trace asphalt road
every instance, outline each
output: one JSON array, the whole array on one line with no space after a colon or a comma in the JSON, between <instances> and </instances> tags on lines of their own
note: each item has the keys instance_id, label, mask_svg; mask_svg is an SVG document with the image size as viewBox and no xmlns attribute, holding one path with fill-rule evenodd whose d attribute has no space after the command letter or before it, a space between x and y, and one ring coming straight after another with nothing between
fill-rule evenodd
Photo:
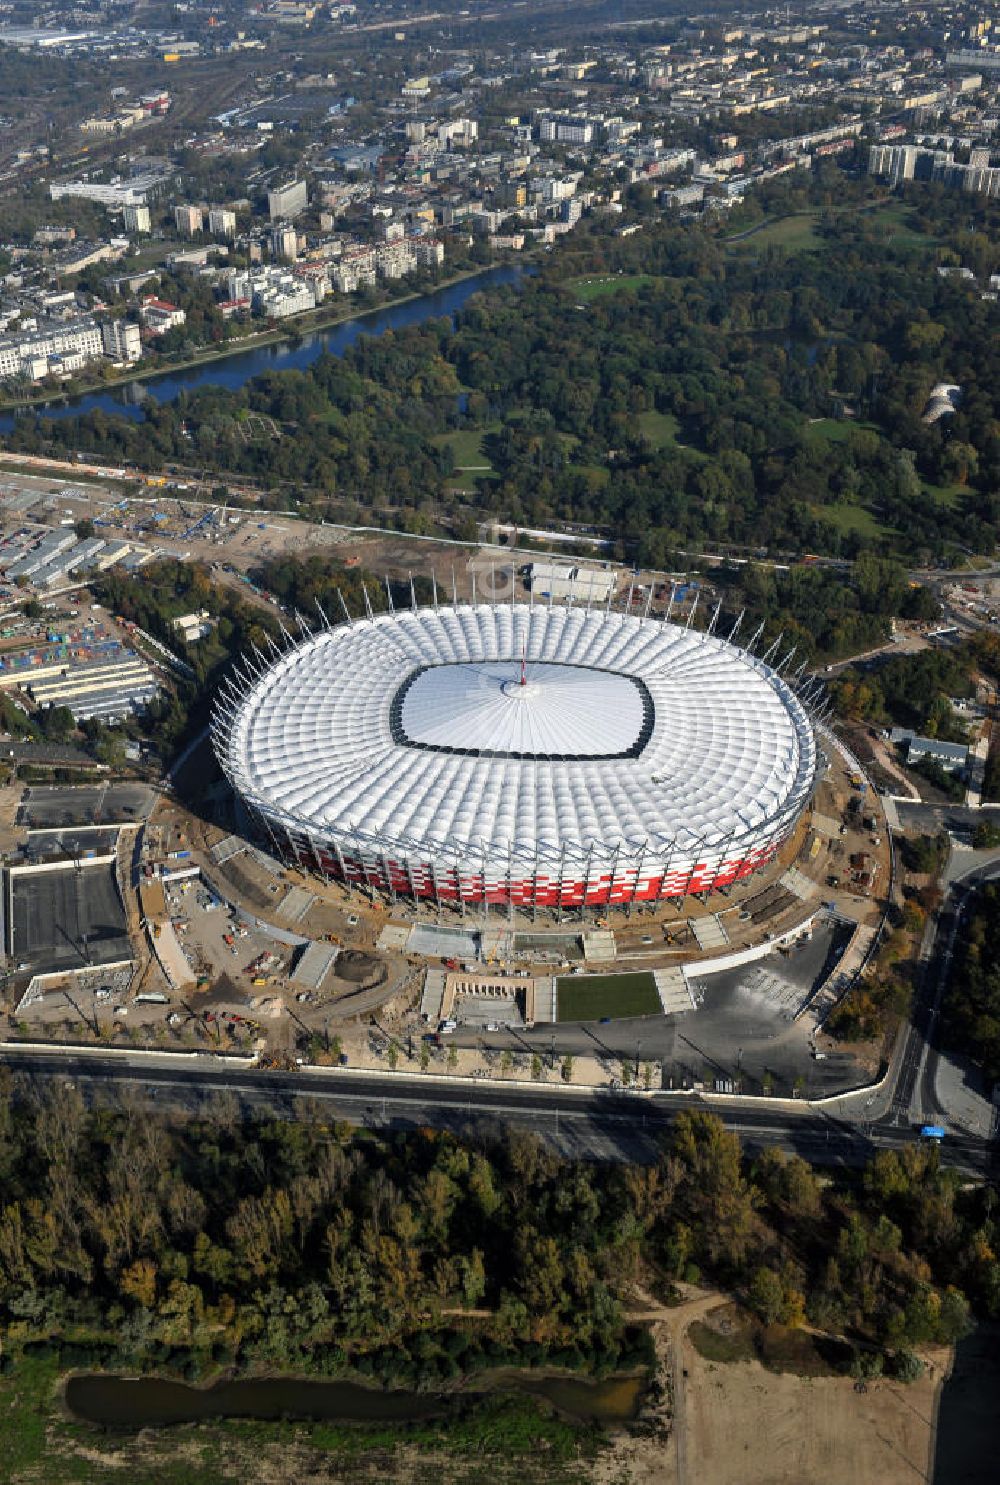
<instances>
[{"instance_id":1,"label":"asphalt road","mask_svg":"<svg viewBox=\"0 0 1000 1485\"><path fill-rule=\"evenodd\" d=\"M876 1148L894 1148L913 1142L914 1130L890 1125L856 1126L833 1119L803 1103L802 1108L666 1095L632 1095L546 1087L498 1086L400 1073L325 1072L309 1069L274 1073L230 1065L211 1057L150 1056L6 1047L0 1053L3 1063L34 1078L64 1077L94 1099L109 1091L133 1092L189 1114L202 1111L222 1094L237 1099L241 1111L303 1116L312 1104L324 1117L376 1128L416 1129L429 1126L484 1133L496 1130L497 1122L529 1129L573 1153L595 1159L650 1160L681 1110L695 1107L711 1110L739 1135L749 1155L776 1145L816 1165L854 1167L864 1164ZM943 1159L973 1175L993 1170L993 1149L981 1140L956 1138L943 1147Z\"/></svg>"}]
</instances>

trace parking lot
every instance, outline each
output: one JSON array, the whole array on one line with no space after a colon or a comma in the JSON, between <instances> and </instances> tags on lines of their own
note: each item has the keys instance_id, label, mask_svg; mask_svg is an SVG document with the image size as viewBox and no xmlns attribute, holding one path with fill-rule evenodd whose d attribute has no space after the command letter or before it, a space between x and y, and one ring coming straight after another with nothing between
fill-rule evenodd
<instances>
[{"instance_id":1,"label":"parking lot","mask_svg":"<svg viewBox=\"0 0 1000 1485\"><path fill-rule=\"evenodd\" d=\"M10 954L19 968L23 965L39 974L111 963L132 958L123 906L119 898L111 864L46 871L12 877L13 914L8 929Z\"/></svg>"},{"instance_id":2,"label":"parking lot","mask_svg":"<svg viewBox=\"0 0 1000 1485\"><path fill-rule=\"evenodd\" d=\"M70 856L107 855L116 849L119 833L119 826L107 827L74 827L30 833L22 851L27 861L36 862Z\"/></svg>"},{"instance_id":3,"label":"parking lot","mask_svg":"<svg viewBox=\"0 0 1000 1485\"><path fill-rule=\"evenodd\" d=\"M107 784L78 787L74 786L34 787L25 790L17 816L16 824L33 829L52 829L70 826L103 825L143 821L147 817L156 799L155 791L143 784L127 783Z\"/></svg>"}]
</instances>

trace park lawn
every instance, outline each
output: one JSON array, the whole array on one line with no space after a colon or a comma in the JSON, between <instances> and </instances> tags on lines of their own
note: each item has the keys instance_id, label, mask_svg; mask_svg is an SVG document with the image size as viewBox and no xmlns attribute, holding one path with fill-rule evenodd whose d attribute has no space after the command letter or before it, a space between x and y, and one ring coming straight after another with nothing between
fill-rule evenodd
<instances>
[{"instance_id":1,"label":"park lawn","mask_svg":"<svg viewBox=\"0 0 1000 1485\"><path fill-rule=\"evenodd\" d=\"M464 429L454 432L434 436L433 441L438 447L451 446L456 469L482 474L493 473L493 467L488 456L482 448L482 439L486 434L496 431L498 423L483 429Z\"/></svg>"},{"instance_id":2,"label":"park lawn","mask_svg":"<svg viewBox=\"0 0 1000 1485\"><path fill-rule=\"evenodd\" d=\"M578 464L570 462L569 469L587 475L592 486L602 488L607 485L610 477L610 471L606 466L591 464Z\"/></svg>"},{"instance_id":3,"label":"park lawn","mask_svg":"<svg viewBox=\"0 0 1000 1485\"><path fill-rule=\"evenodd\" d=\"M727 241L726 245L731 251L750 250L755 251L767 247L775 247L790 252L810 251L820 247L822 240L816 230L819 212L804 212L765 222L745 237Z\"/></svg>"},{"instance_id":4,"label":"park lawn","mask_svg":"<svg viewBox=\"0 0 1000 1485\"><path fill-rule=\"evenodd\" d=\"M920 231L912 225L914 215L911 207L899 200L888 200L864 216L869 220L873 221L888 243L898 247L911 248L929 248L937 243L937 237Z\"/></svg>"},{"instance_id":5,"label":"park lawn","mask_svg":"<svg viewBox=\"0 0 1000 1485\"><path fill-rule=\"evenodd\" d=\"M616 1018L656 1014L662 1009L653 974L647 971L638 973L568 976L557 979L557 1018L558 1022L595 1020L607 1016Z\"/></svg>"},{"instance_id":6,"label":"park lawn","mask_svg":"<svg viewBox=\"0 0 1000 1485\"><path fill-rule=\"evenodd\" d=\"M639 414L637 420L640 431L654 449L658 449L675 444L680 425L675 415L651 410Z\"/></svg>"},{"instance_id":7,"label":"park lawn","mask_svg":"<svg viewBox=\"0 0 1000 1485\"><path fill-rule=\"evenodd\" d=\"M586 303L610 295L625 291L634 291L656 281L654 275L646 274L638 274L628 275L623 274L584 278L571 281L570 286L574 288L580 300Z\"/></svg>"},{"instance_id":8,"label":"park lawn","mask_svg":"<svg viewBox=\"0 0 1000 1485\"><path fill-rule=\"evenodd\" d=\"M892 528L886 526L867 508L847 503L811 507L814 514L834 527L844 535L856 533L866 537L877 538L895 534Z\"/></svg>"},{"instance_id":9,"label":"park lawn","mask_svg":"<svg viewBox=\"0 0 1000 1485\"><path fill-rule=\"evenodd\" d=\"M823 418L809 421L805 427L804 433L806 440L815 445L821 442L830 443L842 443L847 441L852 430L863 430L876 433L881 437L881 431L876 424L867 421L861 422L848 419Z\"/></svg>"},{"instance_id":10,"label":"park lawn","mask_svg":"<svg viewBox=\"0 0 1000 1485\"><path fill-rule=\"evenodd\" d=\"M956 507L968 492L968 487L958 483L945 486L936 485L923 480L923 488L925 492L937 505L952 509Z\"/></svg>"}]
</instances>

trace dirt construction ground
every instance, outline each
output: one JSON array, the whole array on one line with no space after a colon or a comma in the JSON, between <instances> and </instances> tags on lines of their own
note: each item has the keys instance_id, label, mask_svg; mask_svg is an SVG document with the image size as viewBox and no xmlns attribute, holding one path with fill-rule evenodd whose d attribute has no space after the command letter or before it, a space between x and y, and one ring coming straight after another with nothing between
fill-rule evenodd
<instances>
[{"instance_id":1,"label":"dirt construction ground","mask_svg":"<svg viewBox=\"0 0 1000 1485\"><path fill-rule=\"evenodd\" d=\"M941 1349L924 1355L925 1373L919 1381L908 1386L885 1380L870 1383L860 1395L849 1377L812 1378L770 1371L757 1361L720 1364L700 1357L687 1335L688 1326L720 1305L719 1295L696 1295L676 1309L655 1309L654 1336L664 1373L670 1380L675 1416L668 1435L648 1439L623 1437L597 1465L594 1478L598 1485L693 1485L831 1485L836 1480L858 1485L909 1485L938 1478L934 1463L938 1407L951 1353Z\"/></svg>"}]
</instances>

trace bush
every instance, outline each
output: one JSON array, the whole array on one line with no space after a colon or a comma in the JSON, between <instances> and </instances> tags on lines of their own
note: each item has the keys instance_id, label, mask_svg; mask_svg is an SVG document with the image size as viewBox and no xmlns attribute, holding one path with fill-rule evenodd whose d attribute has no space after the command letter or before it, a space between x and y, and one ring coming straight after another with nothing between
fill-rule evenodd
<instances>
[{"instance_id":1,"label":"bush","mask_svg":"<svg viewBox=\"0 0 1000 1485\"><path fill-rule=\"evenodd\" d=\"M922 1376L925 1369L923 1361L913 1352L909 1350L900 1350L894 1354L891 1360L891 1375L897 1380L907 1384L915 1382Z\"/></svg>"}]
</instances>

